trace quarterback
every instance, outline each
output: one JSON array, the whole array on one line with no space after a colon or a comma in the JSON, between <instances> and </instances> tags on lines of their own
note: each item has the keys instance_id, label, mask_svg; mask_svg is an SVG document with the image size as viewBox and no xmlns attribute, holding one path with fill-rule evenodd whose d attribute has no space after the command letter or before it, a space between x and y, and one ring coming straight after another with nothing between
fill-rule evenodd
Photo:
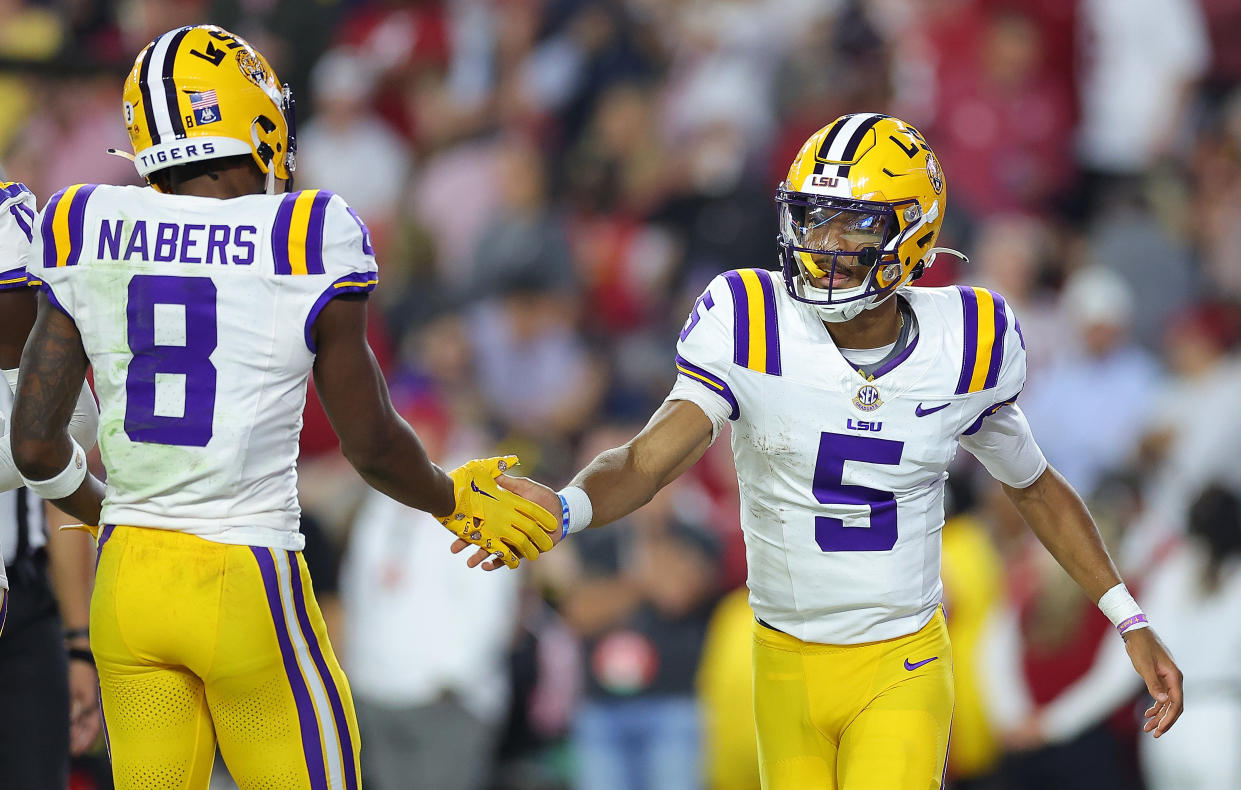
<instances>
[{"instance_id":1,"label":"quarterback","mask_svg":"<svg viewBox=\"0 0 1241 790\"><path fill-rule=\"evenodd\" d=\"M1144 729L1158 737L1174 723L1182 708L1181 674L1121 581L1080 498L1043 457L1016 402L1025 382L1025 346L1017 317L999 294L977 287L908 288L943 249L934 246L946 209L946 180L929 145L914 127L886 115L862 113L840 117L807 139L776 193L782 271L740 270L718 275L694 305L676 346L678 379L666 401L634 440L599 455L558 494L533 482L507 478L502 485L562 514L562 536L624 517L694 463L730 420L748 562L750 602L756 617L753 639L754 698L762 785L769 790L941 787L953 707L952 654L941 606L940 555L946 470L959 445L974 455L998 481L1045 546L1119 628L1136 669L1154 698ZM468 562L493 570L501 564L478 549Z\"/></svg>"},{"instance_id":2,"label":"quarterback","mask_svg":"<svg viewBox=\"0 0 1241 790\"><path fill-rule=\"evenodd\" d=\"M75 185L56 193L37 218L27 273L42 282L36 322L23 353L13 412L12 449L25 485L90 525L98 525L98 568L89 621L116 787L206 789L217 744L233 777L243 787L342 790L360 785L359 738L348 684L333 653L301 551L295 465L307 381L311 374L347 457L369 484L407 505L441 515L460 537L501 554L509 564L551 547L556 518L497 487L494 478L516 458L473 461L449 475L431 462L413 431L395 412L365 336L366 296L377 284L377 268L366 225L342 198L324 190L288 191L296 160L291 93L252 46L217 26L169 30L143 49L124 85L123 110L137 169L151 188ZM93 368L100 401L100 452L108 473L106 489L85 467L83 450L66 429L87 365Z\"/></svg>"}]
</instances>

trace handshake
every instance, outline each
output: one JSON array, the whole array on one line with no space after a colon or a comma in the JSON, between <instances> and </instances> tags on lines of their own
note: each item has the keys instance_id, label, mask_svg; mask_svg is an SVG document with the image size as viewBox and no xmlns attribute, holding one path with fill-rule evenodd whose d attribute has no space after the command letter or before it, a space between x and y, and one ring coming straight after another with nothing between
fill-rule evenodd
<instances>
[{"instance_id":1,"label":"handshake","mask_svg":"<svg viewBox=\"0 0 1241 790\"><path fill-rule=\"evenodd\" d=\"M503 565L516 569L522 559L532 560L550 549L563 538L562 518L551 509L558 509L557 495L545 486L524 478L504 477L503 487L499 481L506 471L518 463L516 455L470 461L449 473L454 484L455 508L451 514L437 517L444 526L458 538L451 548L455 554L472 545L478 549L467 561L471 568L488 559L483 568L493 571Z\"/></svg>"}]
</instances>

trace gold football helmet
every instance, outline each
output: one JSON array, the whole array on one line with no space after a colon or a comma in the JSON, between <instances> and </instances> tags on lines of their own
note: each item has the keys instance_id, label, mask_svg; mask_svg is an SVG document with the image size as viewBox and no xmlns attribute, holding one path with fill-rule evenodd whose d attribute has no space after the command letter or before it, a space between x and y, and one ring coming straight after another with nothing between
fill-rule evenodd
<instances>
[{"instance_id":1,"label":"gold football helmet","mask_svg":"<svg viewBox=\"0 0 1241 790\"><path fill-rule=\"evenodd\" d=\"M289 86L280 83L266 59L247 42L215 25L179 27L156 38L140 52L123 88L124 117L139 174L145 177L158 170L181 164L249 153L267 178L267 192L274 192L275 179L289 180L295 167L294 103Z\"/></svg>"},{"instance_id":2,"label":"gold football helmet","mask_svg":"<svg viewBox=\"0 0 1241 790\"><path fill-rule=\"evenodd\" d=\"M961 253L934 246L943 221L946 204L946 184L938 160L918 129L900 120L883 114L863 113L841 116L813 134L800 149L775 197L779 207L779 243L786 286L793 299L812 305L825 321L845 321L883 301L902 285L918 277L939 252ZM862 284L846 288L833 288L838 266L867 266L868 272ZM829 281L828 287L816 287L810 277ZM847 244L838 243L841 237L853 240Z\"/></svg>"}]
</instances>

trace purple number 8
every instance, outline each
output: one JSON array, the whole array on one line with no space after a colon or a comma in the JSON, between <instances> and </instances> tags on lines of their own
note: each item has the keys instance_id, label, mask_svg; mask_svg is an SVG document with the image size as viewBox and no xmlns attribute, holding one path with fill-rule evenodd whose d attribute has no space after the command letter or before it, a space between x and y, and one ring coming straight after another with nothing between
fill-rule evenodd
<instances>
[{"instance_id":1,"label":"purple number 8","mask_svg":"<svg viewBox=\"0 0 1241 790\"><path fill-rule=\"evenodd\" d=\"M209 357L217 346L216 286L210 278L154 275L135 275L129 282L127 309L127 339L133 355L127 371L124 428L131 441L183 446L205 447L212 437L217 371ZM155 340L155 305L175 305L184 307L185 345L160 345ZM156 415L156 374L184 375L184 410L182 416Z\"/></svg>"},{"instance_id":2,"label":"purple number 8","mask_svg":"<svg viewBox=\"0 0 1241 790\"><path fill-rule=\"evenodd\" d=\"M815 517L815 540L824 552L849 551L887 551L893 548L898 537L895 495L891 492L843 482L844 464L846 460L885 465L899 464L903 450L903 442L854 435L822 433L813 481L813 491L817 500L823 504L870 505L870 528L846 527L840 519L823 516Z\"/></svg>"}]
</instances>

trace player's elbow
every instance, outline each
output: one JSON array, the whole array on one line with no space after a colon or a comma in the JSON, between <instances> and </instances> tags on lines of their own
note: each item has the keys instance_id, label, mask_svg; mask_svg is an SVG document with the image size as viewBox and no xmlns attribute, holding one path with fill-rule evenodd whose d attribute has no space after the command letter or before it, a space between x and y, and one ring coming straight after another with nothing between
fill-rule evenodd
<instances>
[{"instance_id":1,"label":"player's elbow","mask_svg":"<svg viewBox=\"0 0 1241 790\"><path fill-rule=\"evenodd\" d=\"M64 464L58 461L58 455L55 443L27 434L15 425L9 438L15 466L25 480L49 480L61 472Z\"/></svg>"}]
</instances>

